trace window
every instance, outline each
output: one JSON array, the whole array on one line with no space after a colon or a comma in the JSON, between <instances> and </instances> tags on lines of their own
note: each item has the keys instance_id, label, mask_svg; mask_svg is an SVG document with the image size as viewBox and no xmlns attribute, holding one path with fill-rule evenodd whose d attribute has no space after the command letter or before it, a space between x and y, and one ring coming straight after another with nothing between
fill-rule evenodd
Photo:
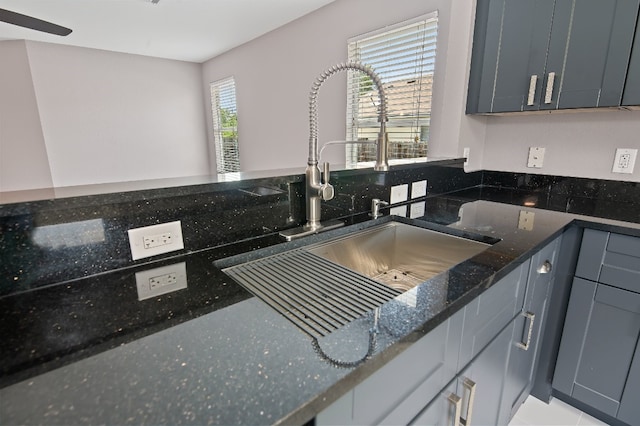
<instances>
[{"instance_id":1,"label":"window","mask_svg":"<svg viewBox=\"0 0 640 426\"><path fill-rule=\"evenodd\" d=\"M210 86L213 120L213 134L215 146L217 169L217 173L222 174L226 173L239 172L240 168L237 125L238 123L234 80L232 77L227 79L212 83Z\"/></svg>"},{"instance_id":2,"label":"window","mask_svg":"<svg viewBox=\"0 0 640 426\"><path fill-rule=\"evenodd\" d=\"M396 26L355 38L349 41L348 50L349 60L356 60L372 67L380 77L387 95L389 150L389 159L397 159L426 157L429 136L432 89L436 55L437 21L437 11L408 23L403 23ZM376 141L379 130L378 115L378 93L369 77L357 71L349 71L347 94L347 140ZM375 145L354 144L347 148L347 165L356 165L363 162L375 161Z\"/></svg>"}]
</instances>

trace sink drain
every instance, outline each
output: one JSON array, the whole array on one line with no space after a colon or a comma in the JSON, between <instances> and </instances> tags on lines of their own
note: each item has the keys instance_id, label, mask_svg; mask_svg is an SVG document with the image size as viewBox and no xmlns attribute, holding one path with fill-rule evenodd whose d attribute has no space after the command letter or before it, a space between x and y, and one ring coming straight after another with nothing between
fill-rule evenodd
<instances>
[{"instance_id":1,"label":"sink drain","mask_svg":"<svg viewBox=\"0 0 640 426\"><path fill-rule=\"evenodd\" d=\"M410 290L425 281L424 280L410 274L410 273L396 269L390 269L372 278L375 280L381 282L390 287L403 292Z\"/></svg>"}]
</instances>

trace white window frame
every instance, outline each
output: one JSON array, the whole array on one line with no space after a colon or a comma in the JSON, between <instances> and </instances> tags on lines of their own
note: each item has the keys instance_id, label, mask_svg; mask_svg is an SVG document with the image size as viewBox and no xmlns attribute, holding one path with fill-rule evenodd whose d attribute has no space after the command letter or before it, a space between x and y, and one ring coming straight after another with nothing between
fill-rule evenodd
<instances>
[{"instance_id":1,"label":"white window frame","mask_svg":"<svg viewBox=\"0 0 640 426\"><path fill-rule=\"evenodd\" d=\"M213 139L215 147L217 174L227 174L240 172L240 164L237 122L238 118L236 98L235 82L234 77L230 77L210 83L213 130ZM223 113L228 113L235 115L235 127L224 126L223 119ZM231 132L235 137L229 138L224 136L225 132Z\"/></svg>"},{"instance_id":2,"label":"white window frame","mask_svg":"<svg viewBox=\"0 0 640 426\"><path fill-rule=\"evenodd\" d=\"M416 18L348 39L348 60L355 60L371 66L380 76L387 94L387 108L389 120L386 125L389 136L389 159L393 164L426 156L430 130L432 98L437 52L438 12L434 11ZM347 140L375 140L379 126L376 115L377 111L378 96L375 88L371 93L363 94L363 74L357 71L349 71L347 87ZM346 149L346 163L348 167L369 167L375 157L375 147L363 144L349 144ZM405 35L400 42L394 45L392 38L401 34ZM370 97L369 106L363 98ZM412 57L406 56L407 51L411 52ZM408 41L409 36L417 38ZM385 64L385 54L388 59Z\"/></svg>"}]
</instances>

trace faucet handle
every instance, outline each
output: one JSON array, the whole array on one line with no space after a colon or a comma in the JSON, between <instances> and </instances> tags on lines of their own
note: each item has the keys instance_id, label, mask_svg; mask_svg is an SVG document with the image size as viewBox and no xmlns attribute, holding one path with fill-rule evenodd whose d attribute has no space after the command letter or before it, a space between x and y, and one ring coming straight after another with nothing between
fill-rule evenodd
<instances>
[{"instance_id":1,"label":"faucet handle","mask_svg":"<svg viewBox=\"0 0 640 426\"><path fill-rule=\"evenodd\" d=\"M324 184L328 184L329 183L330 175L330 169L329 171L330 166L329 162L324 162L323 167L323 182Z\"/></svg>"}]
</instances>

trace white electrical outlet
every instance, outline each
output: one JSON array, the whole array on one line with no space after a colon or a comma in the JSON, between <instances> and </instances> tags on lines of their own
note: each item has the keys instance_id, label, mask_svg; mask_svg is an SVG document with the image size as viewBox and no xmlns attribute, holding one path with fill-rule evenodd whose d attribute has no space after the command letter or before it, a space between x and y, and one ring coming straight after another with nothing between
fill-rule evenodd
<instances>
[{"instance_id":1,"label":"white electrical outlet","mask_svg":"<svg viewBox=\"0 0 640 426\"><path fill-rule=\"evenodd\" d=\"M408 199L408 184L404 184L400 185L392 186L390 193L390 204L393 204L405 201Z\"/></svg>"},{"instance_id":2,"label":"white electrical outlet","mask_svg":"<svg viewBox=\"0 0 640 426\"><path fill-rule=\"evenodd\" d=\"M132 229L128 230L129 241L133 260L144 258L183 249L184 245L180 221L175 221L167 223Z\"/></svg>"},{"instance_id":3,"label":"white electrical outlet","mask_svg":"<svg viewBox=\"0 0 640 426\"><path fill-rule=\"evenodd\" d=\"M612 173L625 173L629 174L633 173L636 158L638 149L633 149L617 148L616 151L613 167L612 169Z\"/></svg>"},{"instance_id":4,"label":"white electrical outlet","mask_svg":"<svg viewBox=\"0 0 640 426\"><path fill-rule=\"evenodd\" d=\"M463 150L463 157L465 158L464 165L468 165L469 163L470 148L469 147L465 147Z\"/></svg>"},{"instance_id":5,"label":"white electrical outlet","mask_svg":"<svg viewBox=\"0 0 640 426\"><path fill-rule=\"evenodd\" d=\"M528 231L532 231L534 227L534 223L535 213L533 212L521 210L519 214L518 228L524 230Z\"/></svg>"},{"instance_id":6,"label":"white electrical outlet","mask_svg":"<svg viewBox=\"0 0 640 426\"><path fill-rule=\"evenodd\" d=\"M541 147L529 147L529 153L528 158L527 167L534 168L542 168L543 166L544 156L545 152L545 148Z\"/></svg>"},{"instance_id":7,"label":"white electrical outlet","mask_svg":"<svg viewBox=\"0 0 640 426\"><path fill-rule=\"evenodd\" d=\"M427 190L427 180L423 180L421 181L417 181L412 183L411 188L411 198L417 198L421 197L426 196Z\"/></svg>"},{"instance_id":8,"label":"white electrical outlet","mask_svg":"<svg viewBox=\"0 0 640 426\"><path fill-rule=\"evenodd\" d=\"M138 297L140 301L179 290L187 287L186 264L185 262L175 264L135 273Z\"/></svg>"}]
</instances>

